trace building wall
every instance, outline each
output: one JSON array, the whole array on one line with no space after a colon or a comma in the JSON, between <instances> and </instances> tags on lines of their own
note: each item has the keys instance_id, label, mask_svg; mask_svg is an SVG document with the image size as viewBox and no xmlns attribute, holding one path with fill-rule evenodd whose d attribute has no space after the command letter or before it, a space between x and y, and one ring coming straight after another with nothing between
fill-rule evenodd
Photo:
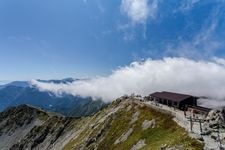
<instances>
[{"instance_id":1,"label":"building wall","mask_svg":"<svg viewBox=\"0 0 225 150\"><path fill-rule=\"evenodd\" d=\"M197 101L195 97L192 97L188 98L184 100L179 103L179 109L184 110L185 110L187 105L196 106L197 106Z\"/></svg>"},{"instance_id":2,"label":"building wall","mask_svg":"<svg viewBox=\"0 0 225 150\"><path fill-rule=\"evenodd\" d=\"M195 97L190 97L180 102L168 100L166 99L162 99L155 97L151 96L150 99L152 101L156 101L165 105L167 105L171 106L176 107L182 110L185 110L187 105L196 106L197 106L197 98Z\"/></svg>"}]
</instances>

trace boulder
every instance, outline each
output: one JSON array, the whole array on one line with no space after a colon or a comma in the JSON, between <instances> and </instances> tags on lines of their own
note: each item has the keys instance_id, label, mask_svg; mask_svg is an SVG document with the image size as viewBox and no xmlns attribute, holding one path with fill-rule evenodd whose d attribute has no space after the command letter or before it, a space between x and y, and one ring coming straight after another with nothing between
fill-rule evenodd
<instances>
[{"instance_id":1,"label":"boulder","mask_svg":"<svg viewBox=\"0 0 225 150\"><path fill-rule=\"evenodd\" d=\"M149 128L155 128L156 124L156 123L155 119L150 120L152 121L146 120L142 123L142 128L143 130L147 130Z\"/></svg>"},{"instance_id":2,"label":"boulder","mask_svg":"<svg viewBox=\"0 0 225 150\"><path fill-rule=\"evenodd\" d=\"M145 139L140 139L142 140L139 140L136 144L132 146L131 150L138 150L142 148L146 145L145 143Z\"/></svg>"}]
</instances>

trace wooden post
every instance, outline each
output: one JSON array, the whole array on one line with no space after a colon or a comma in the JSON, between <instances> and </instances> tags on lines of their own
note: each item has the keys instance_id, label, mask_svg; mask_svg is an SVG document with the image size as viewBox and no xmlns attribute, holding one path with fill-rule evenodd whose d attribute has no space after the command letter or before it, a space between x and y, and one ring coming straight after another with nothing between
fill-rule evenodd
<instances>
[{"instance_id":1,"label":"wooden post","mask_svg":"<svg viewBox=\"0 0 225 150\"><path fill-rule=\"evenodd\" d=\"M192 132L192 128L193 122L192 121L192 117L190 115L190 128Z\"/></svg>"},{"instance_id":2,"label":"wooden post","mask_svg":"<svg viewBox=\"0 0 225 150\"><path fill-rule=\"evenodd\" d=\"M202 128L201 119L199 119L200 131L201 132L202 132Z\"/></svg>"}]
</instances>

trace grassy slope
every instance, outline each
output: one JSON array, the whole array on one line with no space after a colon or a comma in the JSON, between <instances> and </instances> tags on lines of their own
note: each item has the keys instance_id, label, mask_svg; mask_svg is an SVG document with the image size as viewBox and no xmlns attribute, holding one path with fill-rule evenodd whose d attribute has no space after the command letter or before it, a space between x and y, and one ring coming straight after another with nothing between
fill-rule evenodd
<instances>
[{"instance_id":1,"label":"grassy slope","mask_svg":"<svg viewBox=\"0 0 225 150\"><path fill-rule=\"evenodd\" d=\"M96 118L104 116L107 111L107 109L99 113L94 116L87 119L85 123L87 126L81 133L78 137L72 140L66 145L65 150L70 149L76 149L81 148L90 149L94 149L95 146L100 150L116 150L123 150L130 149L134 145L141 139L145 139L146 146L142 149L160 149L160 146L166 144L170 146L181 146L185 149L192 149L199 150L203 149L203 145L194 139L190 138L187 134L187 132L173 121L171 116L167 114L161 113L157 111L146 106L142 106L139 104L132 102L122 102L125 108L121 109L114 114L109 117L102 123L97 123L96 119ZM130 128L134 128L132 133L125 142L115 145L114 143L123 133L128 131ZM152 129L142 130L142 123L146 120L151 120L156 118L156 127ZM138 119L134 124L129 124L131 120L133 114L138 111L140 112ZM93 122L98 125L93 130L88 124ZM87 144L87 140L85 140L89 138L96 139L91 144ZM107 108L114 107L119 104L115 102ZM131 109L126 109L132 105Z\"/></svg>"}]
</instances>

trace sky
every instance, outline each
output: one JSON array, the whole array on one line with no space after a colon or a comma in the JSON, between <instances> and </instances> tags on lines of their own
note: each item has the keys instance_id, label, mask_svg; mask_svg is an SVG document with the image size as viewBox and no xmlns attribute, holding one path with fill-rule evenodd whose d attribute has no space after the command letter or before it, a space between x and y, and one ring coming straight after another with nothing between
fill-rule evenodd
<instances>
[{"instance_id":1,"label":"sky","mask_svg":"<svg viewBox=\"0 0 225 150\"><path fill-rule=\"evenodd\" d=\"M115 70L128 65L135 61L141 61L149 59L158 60L168 57L180 57L195 60L210 60L216 58L224 59L225 55L225 24L224 20L225 16L225 0L186 0L179 1L169 0L65 0L22 0L18 1L14 0L0 0L0 81L64 78L68 77L83 78L101 76L108 76Z\"/></svg>"}]
</instances>

